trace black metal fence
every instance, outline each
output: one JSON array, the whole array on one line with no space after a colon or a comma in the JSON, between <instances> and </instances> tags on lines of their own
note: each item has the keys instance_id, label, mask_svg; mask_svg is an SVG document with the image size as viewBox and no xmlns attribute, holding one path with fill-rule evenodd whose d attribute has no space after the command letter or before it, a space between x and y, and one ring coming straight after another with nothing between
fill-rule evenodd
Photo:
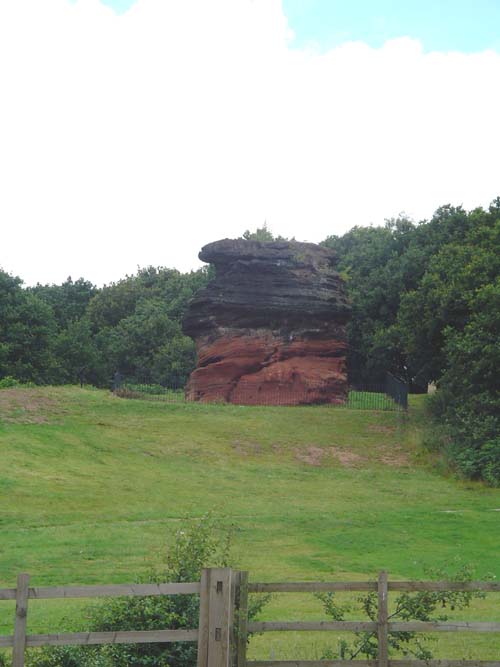
<instances>
[{"instance_id":1,"label":"black metal fence","mask_svg":"<svg viewBox=\"0 0 500 667\"><path fill-rule=\"evenodd\" d=\"M349 378L347 394L338 397L332 402L322 386L309 385L300 390L290 387L279 387L260 393L241 392L227 396L227 385L219 387L213 386L210 394L200 397L200 402L221 404L228 403L243 405L286 406L307 405L324 405L335 407L353 409L388 410L392 411L407 410L408 404L408 384L388 372L385 378L369 381ZM190 403L197 398L187 394L185 385L179 386L141 383L127 380L116 374L112 384L112 390L118 396L124 398L159 401L171 404Z\"/></svg>"},{"instance_id":2,"label":"black metal fence","mask_svg":"<svg viewBox=\"0 0 500 667\"><path fill-rule=\"evenodd\" d=\"M385 391L386 395L391 397L402 409L406 410L408 407L408 384L399 378L388 372L387 372L386 376Z\"/></svg>"}]
</instances>

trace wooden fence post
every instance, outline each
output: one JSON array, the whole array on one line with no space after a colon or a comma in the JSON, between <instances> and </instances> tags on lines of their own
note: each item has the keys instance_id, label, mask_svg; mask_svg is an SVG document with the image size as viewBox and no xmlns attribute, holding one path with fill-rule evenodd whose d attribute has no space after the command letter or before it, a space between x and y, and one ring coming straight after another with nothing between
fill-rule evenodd
<instances>
[{"instance_id":1,"label":"wooden fence post","mask_svg":"<svg viewBox=\"0 0 500 667\"><path fill-rule=\"evenodd\" d=\"M388 667L388 575L386 571L379 572L378 585L378 667Z\"/></svg>"},{"instance_id":2,"label":"wooden fence post","mask_svg":"<svg viewBox=\"0 0 500 667\"><path fill-rule=\"evenodd\" d=\"M26 632L27 624L28 601L29 583L29 574L18 574L16 592L16 604L15 619L13 652L12 667L24 667L25 661Z\"/></svg>"},{"instance_id":3,"label":"wooden fence post","mask_svg":"<svg viewBox=\"0 0 500 667\"><path fill-rule=\"evenodd\" d=\"M207 667L208 663L209 620L209 592L210 570L203 568L201 576L199 616L198 631L198 642L197 667Z\"/></svg>"},{"instance_id":4,"label":"wooden fence post","mask_svg":"<svg viewBox=\"0 0 500 667\"><path fill-rule=\"evenodd\" d=\"M198 667L230 667L231 657L231 644L233 636L233 571L229 568L211 568L204 571L205 580L202 575L202 583L200 601L200 618L198 652Z\"/></svg>"},{"instance_id":5,"label":"wooden fence post","mask_svg":"<svg viewBox=\"0 0 500 667\"><path fill-rule=\"evenodd\" d=\"M237 587L236 593L235 610L236 616L234 646L234 667L246 667L246 658L248 631L248 572L241 571L237 573L236 583Z\"/></svg>"}]
</instances>

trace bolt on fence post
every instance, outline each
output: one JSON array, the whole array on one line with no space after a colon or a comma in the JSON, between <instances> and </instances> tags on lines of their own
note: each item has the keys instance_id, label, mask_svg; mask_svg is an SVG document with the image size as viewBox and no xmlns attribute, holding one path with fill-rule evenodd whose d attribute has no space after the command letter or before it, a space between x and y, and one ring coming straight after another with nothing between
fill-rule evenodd
<instances>
[{"instance_id":1,"label":"bolt on fence post","mask_svg":"<svg viewBox=\"0 0 500 667\"><path fill-rule=\"evenodd\" d=\"M24 667L25 661L26 633L27 623L28 603L29 583L30 577L28 573L18 574L16 590L16 605L13 649L12 662L13 667Z\"/></svg>"},{"instance_id":2,"label":"bolt on fence post","mask_svg":"<svg viewBox=\"0 0 500 667\"><path fill-rule=\"evenodd\" d=\"M378 667L388 667L388 574L384 571L380 571L378 581L378 622Z\"/></svg>"}]
</instances>

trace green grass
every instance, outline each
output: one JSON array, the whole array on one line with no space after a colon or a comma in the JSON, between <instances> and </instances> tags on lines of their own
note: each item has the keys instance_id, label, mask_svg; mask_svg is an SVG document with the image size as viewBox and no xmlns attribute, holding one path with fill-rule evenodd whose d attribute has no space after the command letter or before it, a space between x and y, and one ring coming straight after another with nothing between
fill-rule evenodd
<instances>
[{"instance_id":1,"label":"green grass","mask_svg":"<svg viewBox=\"0 0 500 667\"><path fill-rule=\"evenodd\" d=\"M246 407L227 405L169 404L161 402L120 399L104 391L70 388L7 389L0 392L0 445L2 453L0 476L0 586L14 586L17 572L30 571L33 585L127 582L146 572L160 557L169 536L185 516L199 516L209 509L227 515L236 524L235 557L238 566L250 570L251 580L311 580L373 577L383 567L395 578L422 578L426 567L447 566L455 561L475 564L478 579L490 573L500 577L500 490L439 475L431 458L420 448L423 396L414 398L408 418L399 412L338 409L327 407ZM325 639L285 635L257 637L252 644L252 655L304 658L312 645L317 653ZM473 639L440 636L438 653L442 657L492 657L500 651L500 637L477 636ZM78 617L81 602L34 602L30 620L30 631L63 630L62 616ZM267 618L314 618L322 613L311 596L277 596L266 612ZM474 616L478 620L500 620L500 598L498 594L478 603ZM0 603L0 635L12 632L12 604Z\"/></svg>"}]
</instances>

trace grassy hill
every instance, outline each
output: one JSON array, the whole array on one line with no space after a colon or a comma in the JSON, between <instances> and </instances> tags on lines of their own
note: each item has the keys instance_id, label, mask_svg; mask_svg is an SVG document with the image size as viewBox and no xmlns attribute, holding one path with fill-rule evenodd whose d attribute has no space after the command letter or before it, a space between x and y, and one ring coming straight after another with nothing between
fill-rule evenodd
<instances>
[{"instance_id":1,"label":"grassy hill","mask_svg":"<svg viewBox=\"0 0 500 667\"><path fill-rule=\"evenodd\" d=\"M384 567L395 578L423 578L425 568L474 563L478 579L490 573L500 577L500 490L441 476L421 446L422 396L412 402L409 419L398 413L323 407L280 408L185 404L175 405L117 398L104 391L66 387L1 390L0 395L0 445L2 454L0 476L0 586L12 586L19 571L31 572L33 585L124 582L135 579L159 559L169 534L185 516L199 516L208 510L225 515L236 524L235 560L254 580L360 578L374 575ZM31 631L55 631L63 616L78 616L80 603L64 602L33 603ZM457 637L439 638L448 656L492 657L500 645L491 635L457 643ZM253 650L278 657L304 657L297 637L268 635L255 641ZM489 596L477 606L476 620L500 620L500 597ZM312 618L322 614L317 601L294 597L295 617ZM268 617L285 618L291 598L278 598L266 611ZM11 632L12 605L0 602L0 635Z\"/></svg>"}]
</instances>

